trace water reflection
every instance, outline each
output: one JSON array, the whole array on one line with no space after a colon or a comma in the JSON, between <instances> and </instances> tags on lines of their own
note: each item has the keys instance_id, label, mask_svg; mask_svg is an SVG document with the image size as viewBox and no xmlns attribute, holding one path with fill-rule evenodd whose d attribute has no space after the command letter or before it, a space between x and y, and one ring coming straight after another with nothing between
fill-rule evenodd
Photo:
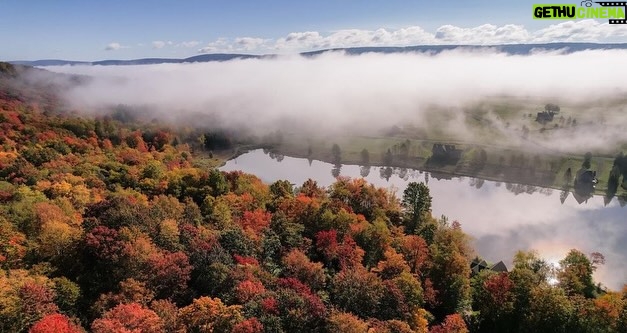
<instances>
[{"instance_id":1,"label":"water reflection","mask_svg":"<svg viewBox=\"0 0 627 333\"><path fill-rule=\"evenodd\" d=\"M371 166L360 166L360 176L366 178L370 173Z\"/></svg>"},{"instance_id":2,"label":"water reflection","mask_svg":"<svg viewBox=\"0 0 627 333\"><path fill-rule=\"evenodd\" d=\"M607 263L596 272L596 279L617 290L627 281L627 267L622 263L627 262L627 211L621 207L627 203L627 197L620 196L606 203L607 199L601 196L593 196L580 205L567 187L557 191L534 186L487 181L465 177L454 177L444 174L422 172L417 170L386 167L363 167L353 165L335 166L321 161L284 157L280 163L266 155L260 150L255 150L228 162L221 170L239 170L255 174L268 183L284 178L299 186L310 177L326 187L335 180L334 174L353 177L362 177L377 186L389 188L393 186L400 195L409 181L423 181L428 184L433 198L433 215L438 216L443 214L461 223L465 231L473 236L478 254L493 262L504 260L508 264L517 249L537 249L546 259L557 262L573 247L588 253L598 251L605 255Z\"/></svg>"}]
</instances>

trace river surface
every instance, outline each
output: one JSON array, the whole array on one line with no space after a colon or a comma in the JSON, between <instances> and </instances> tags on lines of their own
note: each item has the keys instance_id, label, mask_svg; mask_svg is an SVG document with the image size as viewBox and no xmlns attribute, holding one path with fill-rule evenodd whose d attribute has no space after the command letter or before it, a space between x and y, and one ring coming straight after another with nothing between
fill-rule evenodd
<instances>
[{"instance_id":1,"label":"river surface","mask_svg":"<svg viewBox=\"0 0 627 333\"><path fill-rule=\"evenodd\" d=\"M466 177L441 178L423 171L377 167L366 168L353 165L343 165L339 169L333 165L319 161L268 154L261 149L249 152L227 162L221 169L225 171L239 170L256 175L265 182L269 183L283 179L300 186L310 177L324 187L334 182L334 175L362 177L379 187L393 188L399 197L410 181L421 181L428 184L432 198L432 210L434 216L446 215L450 221L458 220L464 231L473 237L474 247L479 255L491 262L502 260L510 267L512 258L517 250L537 250L543 258L555 264L571 249L575 248L585 253L602 252L607 262L596 271L594 279L613 289L620 289L627 280L627 207L623 208L616 198L606 205L603 197L595 196L580 204L570 193L564 200L564 194L560 191L529 186L487 181Z\"/></svg>"}]
</instances>

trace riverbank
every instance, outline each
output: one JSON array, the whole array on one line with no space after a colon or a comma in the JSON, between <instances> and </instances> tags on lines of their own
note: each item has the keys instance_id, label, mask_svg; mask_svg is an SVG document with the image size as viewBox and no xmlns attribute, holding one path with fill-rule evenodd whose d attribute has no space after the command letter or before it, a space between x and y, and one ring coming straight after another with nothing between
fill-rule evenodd
<instances>
[{"instance_id":1,"label":"riverbank","mask_svg":"<svg viewBox=\"0 0 627 333\"><path fill-rule=\"evenodd\" d=\"M337 137L333 139L305 139L287 135L282 143L269 147L262 145L245 145L228 151L214 152L208 167L220 167L227 161L254 149L266 148L274 154L313 160L317 160L333 164L371 166L413 169L426 171L439 178L468 177L499 182L511 183L562 190L572 190L574 176L584 163L584 156L580 156L545 152L540 153L493 145L446 143L454 146L460 153L459 159L453 163L435 163L432 159L434 140L412 140L403 138L359 137ZM598 182L592 194L606 197L609 176L613 163L613 156L593 156L590 162L590 169L597 172ZM627 196L627 191L619 187L616 196ZM566 183L565 178L568 169L572 170L570 180ZM334 154L332 147L336 143L339 148L339 155ZM208 152L202 152L201 156L209 157ZM364 150L368 152L365 162Z\"/></svg>"}]
</instances>

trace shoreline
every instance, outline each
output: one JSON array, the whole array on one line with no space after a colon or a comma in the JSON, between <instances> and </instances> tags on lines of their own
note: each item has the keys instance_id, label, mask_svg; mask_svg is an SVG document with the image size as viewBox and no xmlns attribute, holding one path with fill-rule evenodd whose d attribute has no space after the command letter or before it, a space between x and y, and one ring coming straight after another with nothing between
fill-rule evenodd
<instances>
[{"instance_id":1,"label":"shoreline","mask_svg":"<svg viewBox=\"0 0 627 333\"><path fill-rule=\"evenodd\" d=\"M555 183L537 182L530 181L515 177L509 177L502 173L496 175L483 172L472 173L460 168L453 170L423 165L419 166L406 164L401 165L396 163L386 164L374 162L367 165L371 167L401 169L405 168L422 172L428 172L433 177L437 179L444 178L460 178L465 177L478 179L495 182L499 182L520 185L563 191L573 192L572 180L567 186L561 186ZM333 161L317 156L313 157L291 151L286 153L279 148L274 147L270 148L262 145L250 145L236 148L227 155L223 155L228 157L221 160L220 164L217 168L224 166L228 161L255 150L264 149L270 150L274 153L289 157L319 161L333 165ZM342 166L349 165L362 167L364 164L354 160L348 159L340 161ZM592 195L597 196L606 197L606 188L600 187L596 187ZM627 191L619 188L618 192L611 198L627 195ZM555 174L555 179L559 176Z\"/></svg>"}]
</instances>

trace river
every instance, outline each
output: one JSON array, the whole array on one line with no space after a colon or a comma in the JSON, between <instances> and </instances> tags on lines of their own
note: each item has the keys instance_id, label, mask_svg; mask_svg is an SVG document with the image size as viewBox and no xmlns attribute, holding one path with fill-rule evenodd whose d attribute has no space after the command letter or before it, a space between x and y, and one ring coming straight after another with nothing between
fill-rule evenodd
<instances>
[{"instance_id":1,"label":"river","mask_svg":"<svg viewBox=\"0 0 627 333\"><path fill-rule=\"evenodd\" d=\"M512 184L508 184L465 177L440 177L425 172L372 166L368 170L356 165L343 165L339 170L331 164L319 161L273 155L259 149L247 153L227 162L221 169L225 171L239 170L256 175L265 182L270 183L283 178L299 186L310 177L324 187L334 182L334 175L357 177L364 175L366 180L380 187L393 188L400 195L410 181L421 181L428 184L432 198L432 209L434 216L446 215L450 221L458 220L464 231L473 237L474 246L478 254L489 261L496 262L503 260L509 267L513 256L517 250L537 250L543 258L555 264L573 247L586 253L601 252L607 261L595 273L595 280L613 289L620 289L627 280L627 209L623 208L616 198L606 205L603 197L595 196L580 204L571 193L564 199L562 191Z\"/></svg>"}]
</instances>

